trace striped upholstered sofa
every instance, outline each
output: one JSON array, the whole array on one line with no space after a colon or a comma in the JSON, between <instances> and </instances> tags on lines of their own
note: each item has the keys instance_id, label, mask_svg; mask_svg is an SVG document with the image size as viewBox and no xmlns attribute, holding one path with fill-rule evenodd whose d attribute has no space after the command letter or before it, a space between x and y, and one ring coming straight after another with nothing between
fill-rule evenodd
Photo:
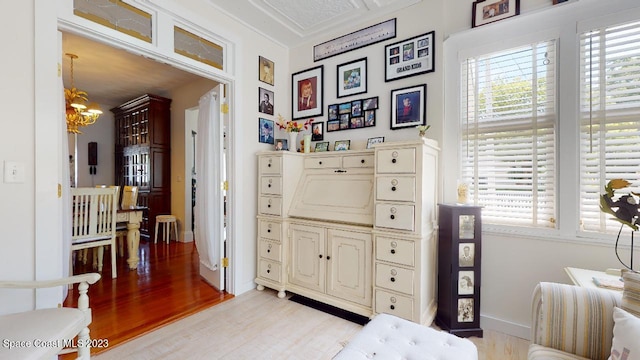
<instances>
[{"instance_id":1,"label":"striped upholstered sofa","mask_svg":"<svg viewBox=\"0 0 640 360\"><path fill-rule=\"evenodd\" d=\"M532 336L528 356L528 360L569 359L581 359L608 360L611 351L614 324L613 313L614 306L621 307L623 293L595 288L587 288L563 284L542 282L536 286L533 294L532 305Z\"/></svg>"}]
</instances>

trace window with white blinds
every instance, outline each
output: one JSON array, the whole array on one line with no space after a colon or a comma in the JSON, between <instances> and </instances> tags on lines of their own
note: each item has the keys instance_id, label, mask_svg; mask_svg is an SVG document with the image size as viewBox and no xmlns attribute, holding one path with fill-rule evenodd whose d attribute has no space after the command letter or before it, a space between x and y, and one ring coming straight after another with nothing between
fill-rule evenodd
<instances>
[{"instance_id":1,"label":"window with white blinds","mask_svg":"<svg viewBox=\"0 0 640 360\"><path fill-rule=\"evenodd\" d=\"M475 205L483 206L483 222L491 224L555 228L556 206L556 91L556 40L551 40L466 59L461 66L461 178L468 184L469 196Z\"/></svg>"},{"instance_id":2,"label":"window with white blinds","mask_svg":"<svg viewBox=\"0 0 640 360\"><path fill-rule=\"evenodd\" d=\"M599 197L608 181L617 178L627 179L636 188L619 190L620 194L631 190L638 192L640 183L640 21L595 29L580 34L580 117L581 121L580 142L580 215L583 231L614 233L620 229L620 223L608 219L612 216L599 211Z\"/></svg>"}]
</instances>

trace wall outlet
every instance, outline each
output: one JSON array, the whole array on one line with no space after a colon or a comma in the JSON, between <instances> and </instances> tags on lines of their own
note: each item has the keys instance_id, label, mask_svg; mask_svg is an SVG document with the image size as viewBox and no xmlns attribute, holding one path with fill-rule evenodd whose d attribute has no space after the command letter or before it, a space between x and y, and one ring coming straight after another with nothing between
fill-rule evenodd
<instances>
[{"instance_id":1,"label":"wall outlet","mask_svg":"<svg viewBox=\"0 0 640 360\"><path fill-rule=\"evenodd\" d=\"M4 161L4 183L25 183L25 164L21 162Z\"/></svg>"}]
</instances>

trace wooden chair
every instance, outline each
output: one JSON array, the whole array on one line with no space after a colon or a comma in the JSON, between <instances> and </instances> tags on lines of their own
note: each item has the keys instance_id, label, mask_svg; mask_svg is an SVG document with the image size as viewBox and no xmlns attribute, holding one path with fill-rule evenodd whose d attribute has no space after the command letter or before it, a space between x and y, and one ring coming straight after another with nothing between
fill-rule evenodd
<instances>
[{"instance_id":1,"label":"wooden chair","mask_svg":"<svg viewBox=\"0 0 640 360\"><path fill-rule=\"evenodd\" d=\"M138 190L138 186L124 186L122 196L120 208L124 209L129 208L137 206ZM128 231L126 223L120 223L116 225L116 238L118 245L118 252L120 256L124 256L124 243L125 243Z\"/></svg>"},{"instance_id":2,"label":"wooden chair","mask_svg":"<svg viewBox=\"0 0 640 360\"><path fill-rule=\"evenodd\" d=\"M78 308L67 308L63 307L40 309L5 315L0 315L0 339L13 342L14 346L0 346L0 359L51 359L57 354L63 354L77 351L79 359L90 359L90 340L88 326L91 322L92 316L87 293L89 285L97 282L101 276L96 273L89 273L61 279L41 281L0 281L0 288L17 289L33 289L72 285L77 283L79 291ZM71 344L77 344L76 348L66 348ZM77 335L77 342L72 341ZM32 346L24 346L28 343ZM20 347L19 342L23 342Z\"/></svg>"},{"instance_id":3,"label":"wooden chair","mask_svg":"<svg viewBox=\"0 0 640 360\"><path fill-rule=\"evenodd\" d=\"M71 250L79 250L91 248L98 248L98 271L101 272L103 263L104 246L111 245L112 278L117 278L116 257L116 224L117 202L115 197L116 193L116 188L71 188L72 202L72 241Z\"/></svg>"}]
</instances>

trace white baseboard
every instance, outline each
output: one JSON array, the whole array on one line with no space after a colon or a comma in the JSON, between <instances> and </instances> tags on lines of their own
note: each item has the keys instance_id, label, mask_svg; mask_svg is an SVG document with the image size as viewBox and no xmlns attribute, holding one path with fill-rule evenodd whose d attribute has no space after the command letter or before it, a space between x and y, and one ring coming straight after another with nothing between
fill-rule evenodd
<instances>
[{"instance_id":1,"label":"white baseboard","mask_svg":"<svg viewBox=\"0 0 640 360\"><path fill-rule=\"evenodd\" d=\"M528 340L530 340L530 332L531 330L529 326L514 323L484 315L480 315L480 325L483 330L491 330L500 332L509 335L517 337Z\"/></svg>"},{"instance_id":2,"label":"white baseboard","mask_svg":"<svg viewBox=\"0 0 640 360\"><path fill-rule=\"evenodd\" d=\"M182 241L186 243L190 242L193 242L194 240L194 233L191 231L184 231L183 234L182 238L185 239Z\"/></svg>"}]
</instances>

